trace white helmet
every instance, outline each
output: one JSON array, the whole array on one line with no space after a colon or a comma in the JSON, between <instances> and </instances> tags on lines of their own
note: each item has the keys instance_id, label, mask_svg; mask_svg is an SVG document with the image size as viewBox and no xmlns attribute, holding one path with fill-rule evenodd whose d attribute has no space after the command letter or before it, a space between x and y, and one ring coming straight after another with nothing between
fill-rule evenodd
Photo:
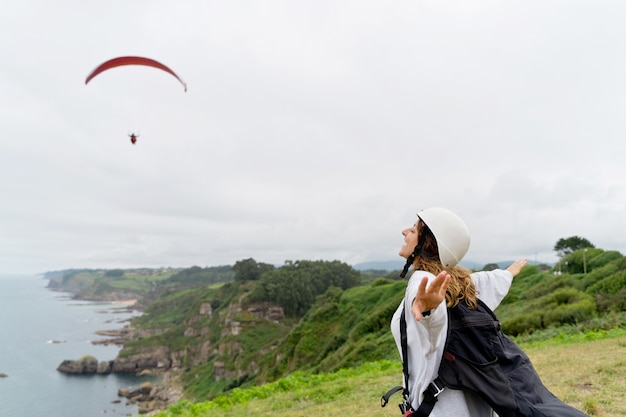
<instances>
[{"instance_id":1,"label":"white helmet","mask_svg":"<svg viewBox=\"0 0 626 417\"><path fill-rule=\"evenodd\" d=\"M416 214L428 227L432 232L437 243L440 260L444 267L451 268L457 265L468 251L470 242L470 237L468 228L461 218L451 211L443 208L435 207L422 210Z\"/></svg>"}]
</instances>

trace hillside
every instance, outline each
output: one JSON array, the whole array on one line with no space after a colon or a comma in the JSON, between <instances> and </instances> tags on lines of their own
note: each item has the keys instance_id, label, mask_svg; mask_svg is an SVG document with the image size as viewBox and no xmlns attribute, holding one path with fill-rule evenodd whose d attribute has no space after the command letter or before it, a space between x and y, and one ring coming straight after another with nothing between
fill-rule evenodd
<instances>
[{"instance_id":1,"label":"hillside","mask_svg":"<svg viewBox=\"0 0 626 417\"><path fill-rule=\"evenodd\" d=\"M384 409L380 405L380 396L391 387L400 383L402 371L398 360L370 362L356 368L343 369L334 373L316 374L295 373L278 381L261 386L234 390L211 401L195 403L179 403L160 413L154 417L233 417L247 415L262 417L294 417L306 415L330 417L360 416L383 417L398 416L397 399L392 399ZM521 346L528 354L546 386L563 401L593 416L604 417L620 417L626 415L626 403L623 396L623 388L626 383L626 364L623 359L626 352L626 330L594 338L580 337L570 340Z\"/></svg>"},{"instance_id":2,"label":"hillside","mask_svg":"<svg viewBox=\"0 0 626 417\"><path fill-rule=\"evenodd\" d=\"M221 283L231 281L235 275L231 266L223 266L203 268L196 266L185 269L162 268L156 269L143 268L124 270L73 269L64 271L55 271L44 274L44 278L49 280L48 289L70 292L78 299L99 301L110 300L117 301L133 299L138 300L137 308L143 308L167 293L214 283Z\"/></svg>"},{"instance_id":3,"label":"hillside","mask_svg":"<svg viewBox=\"0 0 626 417\"><path fill-rule=\"evenodd\" d=\"M118 372L153 370L167 373L171 382L181 385L185 397L194 401L209 400L239 387L250 387L278 380L296 372L325 373L354 367L381 360L397 361L398 355L389 330L390 317L404 295L405 282L370 270L358 272L341 262L298 261L276 268L246 260L219 271L207 268L179 271L168 276L154 275L150 283L134 294L147 300L145 314L131 322L134 338L126 342L116 361ZM510 292L496 312L503 323L503 330L521 342L547 339L554 336L626 327L626 260L621 254L594 249L587 251L585 260L578 251L567 255L569 273L543 272L536 266L526 266L514 281ZM96 294L93 288L101 288L99 280L109 280L107 285L128 288L138 277L124 273L113 280L101 271L85 289L86 293ZM62 279L64 285L71 286L73 280L86 281L84 272Z\"/></svg>"}]
</instances>

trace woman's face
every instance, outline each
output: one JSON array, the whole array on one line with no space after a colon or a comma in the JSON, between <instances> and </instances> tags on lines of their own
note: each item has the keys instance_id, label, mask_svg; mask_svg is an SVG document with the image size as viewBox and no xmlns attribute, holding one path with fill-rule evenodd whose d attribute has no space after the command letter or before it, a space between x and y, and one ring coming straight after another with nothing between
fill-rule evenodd
<instances>
[{"instance_id":1,"label":"woman's face","mask_svg":"<svg viewBox=\"0 0 626 417\"><path fill-rule=\"evenodd\" d=\"M406 259L409 257L415 248L418 240L417 224L416 222L413 226L403 230L402 234L404 237L405 244L401 247L399 251L399 255Z\"/></svg>"}]
</instances>

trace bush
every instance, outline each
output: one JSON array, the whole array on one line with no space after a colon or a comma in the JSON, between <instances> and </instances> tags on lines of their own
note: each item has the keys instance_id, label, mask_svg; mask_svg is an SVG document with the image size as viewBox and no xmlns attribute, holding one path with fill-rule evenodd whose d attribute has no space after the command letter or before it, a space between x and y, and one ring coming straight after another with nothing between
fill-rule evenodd
<instances>
[{"instance_id":1,"label":"bush","mask_svg":"<svg viewBox=\"0 0 626 417\"><path fill-rule=\"evenodd\" d=\"M608 276L592 285L588 288L588 292L593 293L602 293L611 294L616 293L623 289L626 285L626 272L621 272Z\"/></svg>"},{"instance_id":2,"label":"bush","mask_svg":"<svg viewBox=\"0 0 626 417\"><path fill-rule=\"evenodd\" d=\"M116 269L112 270L109 270L105 271L104 275L105 277L116 278L121 278L124 274L124 270L120 269Z\"/></svg>"},{"instance_id":3,"label":"bush","mask_svg":"<svg viewBox=\"0 0 626 417\"><path fill-rule=\"evenodd\" d=\"M531 333L538 329L544 328L543 321L543 315L537 312L532 313L529 313L518 315L511 319L504 321L502 324L503 331L507 334L514 336L525 333Z\"/></svg>"},{"instance_id":4,"label":"bush","mask_svg":"<svg viewBox=\"0 0 626 417\"><path fill-rule=\"evenodd\" d=\"M371 287L375 287L379 286L388 285L392 283L393 282L389 279L385 278L378 278L372 282Z\"/></svg>"},{"instance_id":5,"label":"bush","mask_svg":"<svg viewBox=\"0 0 626 417\"><path fill-rule=\"evenodd\" d=\"M595 310L595 306L592 300L584 300L574 304L562 304L547 312L545 316L545 324L546 326L562 324L575 324L584 320L591 318Z\"/></svg>"},{"instance_id":6,"label":"bush","mask_svg":"<svg viewBox=\"0 0 626 417\"><path fill-rule=\"evenodd\" d=\"M626 311L626 287L624 287L615 293L609 294L602 292L597 293L595 297L598 310L601 312L615 312Z\"/></svg>"}]
</instances>

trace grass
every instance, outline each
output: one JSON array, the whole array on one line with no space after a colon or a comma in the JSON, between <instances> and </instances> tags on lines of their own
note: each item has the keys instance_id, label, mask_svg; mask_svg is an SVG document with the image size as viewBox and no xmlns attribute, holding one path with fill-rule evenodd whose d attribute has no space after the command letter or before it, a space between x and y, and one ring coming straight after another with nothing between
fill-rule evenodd
<instances>
[{"instance_id":1,"label":"grass","mask_svg":"<svg viewBox=\"0 0 626 417\"><path fill-rule=\"evenodd\" d=\"M605 417L614 417L626 415L626 401L624 397L624 387L626 387L626 336L583 342L575 342L562 345L556 345L548 343L524 349L530 357L545 385L560 399L592 416Z\"/></svg>"},{"instance_id":2,"label":"grass","mask_svg":"<svg viewBox=\"0 0 626 417\"><path fill-rule=\"evenodd\" d=\"M235 390L212 401L199 403L180 403L163 412L159 413L154 417L232 417L244 415L259 417L306 417L310 416L339 417L354 416L383 417L400 416L396 405L401 398L397 393L386 408L380 407L380 396L389 389L401 383L402 377L400 360L368 363L357 368L341 370L330 374L310 374L296 373L275 382L255 387ZM622 332L617 335L609 334L610 338L567 339L522 345L547 387L562 400L594 417L620 417L626 415L626 402L623 391L626 384L626 334Z\"/></svg>"}]
</instances>

